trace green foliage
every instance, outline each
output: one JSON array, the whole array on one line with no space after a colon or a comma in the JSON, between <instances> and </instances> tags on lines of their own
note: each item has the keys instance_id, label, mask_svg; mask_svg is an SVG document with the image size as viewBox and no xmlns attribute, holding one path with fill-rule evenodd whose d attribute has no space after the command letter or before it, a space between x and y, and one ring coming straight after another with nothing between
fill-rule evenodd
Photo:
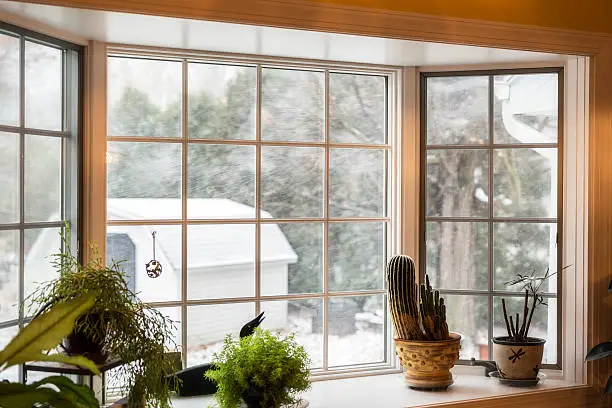
<instances>
[{"instance_id":1,"label":"green foliage","mask_svg":"<svg viewBox=\"0 0 612 408\"><path fill-rule=\"evenodd\" d=\"M23 328L0 353L0 372L9 366L34 361L50 361L66 363L80 366L98 374L99 372L94 363L82 357L72 357L55 354L46 354L49 350L54 349L73 328L78 317L93 306L96 297L96 293L88 293L62 303L53 305L47 310L33 319L30 324ZM52 376L29 385L10 383L0 383L0 407L7 408L30 408L35 404L48 403L55 408L98 408L99 404L91 390L87 386L74 384L70 379L60 376Z\"/></svg>"},{"instance_id":2,"label":"green foliage","mask_svg":"<svg viewBox=\"0 0 612 408\"><path fill-rule=\"evenodd\" d=\"M53 263L59 272L59 277L54 280L41 284L25 302L31 312L47 305L61 305L80 294L89 293L100 294L96 302L86 315L77 320L75 330L83 333L93 340L102 344L106 353L110 356L116 356L129 363L118 368L113 377L123 382L123 389L130 394L130 406L135 408L144 396L149 407L169 408L171 391L163 380L165 376L174 373L174 364L166 354L166 343L172 343L173 322L158 311L140 302L135 294L129 289L125 277L118 264L106 266L93 247L93 255L87 264L81 265L76 257L71 252L69 236L62 236L66 250L53 256Z\"/></svg>"},{"instance_id":3,"label":"green foliage","mask_svg":"<svg viewBox=\"0 0 612 408\"><path fill-rule=\"evenodd\" d=\"M304 348L295 342L294 335L283 337L258 328L253 335L238 339L228 335L225 339L223 349L215 355L215 370L207 371L206 376L218 384L217 400L221 408L237 408L241 403L243 393L250 387L261 390L263 394L262 406L272 408L297 402L295 394L310 388L309 377L309 358Z\"/></svg>"},{"instance_id":4,"label":"green foliage","mask_svg":"<svg viewBox=\"0 0 612 408\"><path fill-rule=\"evenodd\" d=\"M99 373L95 365L87 359L54 354L43 354L44 351L52 350L66 336L71 332L75 324L76 319L93 306L96 296L96 292L90 292L56 305L44 313L33 319L29 325L22 329L19 333L0 353L0 370L29 361L52 361L73 364L90 370L95 373Z\"/></svg>"}]
</instances>

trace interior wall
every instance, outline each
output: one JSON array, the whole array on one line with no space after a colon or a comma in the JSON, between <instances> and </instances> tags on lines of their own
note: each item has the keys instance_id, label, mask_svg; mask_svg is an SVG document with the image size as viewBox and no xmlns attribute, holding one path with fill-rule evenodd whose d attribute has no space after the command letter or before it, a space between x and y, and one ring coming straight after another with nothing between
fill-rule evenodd
<instances>
[{"instance_id":1,"label":"interior wall","mask_svg":"<svg viewBox=\"0 0 612 408\"><path fill-rule=\"evenodd\" d=\"M584 38L574 33L549 33L529 29L501 28L495 24L479 26L467 31L451 29L460 28L431 19L428 34L418 34L432 41L456 42L483 45L552 50L568 53L574 52L594 56L591 61L589 158L588 193L589 222L588 249L589 258L588 309L588 346L612 338L610 298L606 288L612 274L612 163L610 157L612 150L612 54L612 38ZM583 0L575 10L569 0L494 0L430 0L421 4L398 0L333 0L315 0L331 4L347 4L366 7L383 6L397 11L428 12L432 14L525 24L535 24L552 27L612 32L612 25L608 21L612 11L612 3L608 0ZM171 3L166 0L33 0L31 2L122 11L138 11L150 14L180 15L198 17L222 8L226 0L220 2L213 0L175 0ZM609 363L605 361L589 365L589 384L602 386L609 374ZM368 18L356 12L355 18L334 24L336 30L366 29ZM259 24L279 19L273 14L283 4L277 0L266 0L271 8L258 10ZM377 25L379 33L393 31L396 38L408 33L404 25L397 24ZM300 19L279 21L280 25L302 27L317 17L308 15ZM296 0L285 0L286 4L304 3ZM232 16L223 11L224 18L228 21Z\"/></svg>"},{"instance_id":2,"label":"interior wall","mask_svg":"<svg viewBox=\"0 0 612 408\"><path fill-rule=\"evenodd\" d=\"M396 0L309 0L315 3L381 9L405 13L416 13L464 19L470 19L564 29L608 33L612 33L612 25L609 20L612 15L612 0L584 0L580 2L573 0L441 0L416 1ZM212 0L126 0L122 1L114 0L21 0L26 2L58 5L105 10L141 12L147 14L147 9L163 9L172 10L172 15L180 17L192 14L198 9L212 9L221 7L223 2ZM267 8L282 7L279 1L276 6L273 0ZM291 3L295 0L283 0L282 3ZM324 16L312 15L313 20ZM224 0L228 3L233 3L233 0ZM302 0L294 3L304 3Z\"/></svg>"},{"instance_id":3,"label":"interior wall","mask_svg":"<svg viewBox=\"0 0 612 408\"><path fill-rule=\"evenodd\" d=\"M473 19L565 29L612 33L612 25L609 20L612 15L612 2L608 0L584 0L580 2L573 0L479 0L439 0L417 1L393 0L314 0L316 2L392 10L401 12L418 13L457 18Z\"/></svg>"}]
</instances>

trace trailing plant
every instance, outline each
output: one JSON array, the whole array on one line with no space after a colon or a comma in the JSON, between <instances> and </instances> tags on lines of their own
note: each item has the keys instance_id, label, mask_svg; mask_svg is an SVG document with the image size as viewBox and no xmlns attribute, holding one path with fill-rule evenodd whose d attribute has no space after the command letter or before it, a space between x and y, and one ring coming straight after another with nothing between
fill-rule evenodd
<instances>
[{"instance_id":1,"label":"trailing plant","mask_svg":"<svg viewBox=\"0 0 612 408\"><path fill-rule=\"evenodd\" d=\"M218 384L216 396L220 408L237 408L243 400L255 395L262 397L259 404L262 408L277 408L283 405L295 404L297 402L296 393L306 390L310 387L309 376L309 359L304 347L296 343L293 335L282 337L269 331L257 328L253 335L237 339L230 335L225 338L222 350L214 355L214 369L207 372L205 376Z\"/></svg>"},{"instance_id":2,"label":"trailing plant","mask_svg":"<svg viewBox=\"0 0 612 408\"><path fill-rule=\"evenodd\" d=\"M101 345L104 356L121 359L125 364L116 369L110 383L130 395L128 407L138 407L145 399L148 407L169 408L172 389L163 379L172 375L176 368L172 360L166 353L167 346L175 349L172 332L174 323L158 311L141 302L135 293L130 290L120 264L115 262L107 267L95 247L91 247L92 258L82 266L70 248L70 236L68 231L62 238L65 250L52 256L52 263L60 275L54 280L40 284L25 302L30 311L43 310L51 305L64 304L82 293L95 293L99 294L96 302L88 312L76 321L75 327L70 336L85 337L93 343Z\"/></svg>"},{"instance_id":3,"label":"trailing plant","mask_svg":"<svg viewBox=\"0 0 612 408\"><path fill-rule=\"evenodd\" d=\"M388 285L389 302L392 320L399 338L405 340L437 341L450 339L446 317L446 306L438 291L432 289L427 274L425 283L420 285L416 281L416 274L414 262L410 257L403 255L398 255L391 258L387 266L386 277Z\"/></svg>"},{"instance_id":4,"label":"trailing plant","mask_svg":"<svg viewBox=\"0 0 612 408\"><path fill-rule=\"evenodd\" d=\"M588 351L586 358L586 361L594 361L598 360L612 356L612 341L605 341L599 344L598 344ZM609 376L608 378L602 394L602 399L607 394L612 394L612 376ZM608 293L612 293L612 279L608 286Z\"/></svg>"},{"instance_id":5,"label":"trailing plant","mask_svg":"<svg viewBox=\"0 0 612 408\"><path fill-rule=\"evenodd\" d=\"M552 273L548 267L546 273L541 276L536 276L535 269L531 274L527 275L517 274L516 278L506 283L507 286L520 286L520 291L525 293L522 311L522 315L518 313L509 316L507 311L505 299L502 299L502 307L509 341L520 343L529 342L529 331L531 327L532 318L537 307L541 305L547 305L544 295L543 285L551 277L556 275L556 272ZM531 297L531 307L528 305Z\"/></svg>"},{"instance_id":6,"label":"trailing plant","mask_svg":"<svg viewBox=\"0 0 612 408\"><path fill-rule=\"evenodd\" d=\"M35 318L16 335L0 353L0 372L11 366L35 361L60 362L79 366L99 375L99 371L94 363L81 356L67 356L63 354L54 354L49 352L57 347L64 337L71 332L78 317L94 305L96 293L89 293L53 306ZM45 404L58 408L98 408L99 404L91 390L87 386L74 384L70 379L60 376L51 376L29 385L16 383L0 382L0 407L7 408L30 408L38 404Z\"/></svg>"}]
</instances>

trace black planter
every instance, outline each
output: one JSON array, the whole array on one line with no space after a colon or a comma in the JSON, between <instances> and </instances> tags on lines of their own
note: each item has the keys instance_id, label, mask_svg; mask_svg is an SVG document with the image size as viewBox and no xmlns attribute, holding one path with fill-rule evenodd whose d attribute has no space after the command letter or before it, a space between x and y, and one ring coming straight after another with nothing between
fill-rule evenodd
<instances>
[{"instance_id":1,"label":"black planter","mask_svg":"<svg viewBox=\"0 0 612 408\"><path fill-rule=\"evenodd\" d=\"M85 356L97 364L104 364L107 360L107 356L104 351L103 342L101 341L96 341L85 333L79 330L74 330L66 337L64 344L64 348L67 354ZM88 315L84 318L88 319L88 324L90 324L96 320L100 320L98 315Z\"/></svg>"},{"instance_id":2,"label":"black planter","mask_svg":"<svg viewBox=\"0 0 612 408\"><path fill-rule=\"evenodd\" d=\"M262 405L263 403L263 393L261 389L252 385L243 392L242 397L244 401L248 408L267 408Z\"/></svg>"}]
</instances>

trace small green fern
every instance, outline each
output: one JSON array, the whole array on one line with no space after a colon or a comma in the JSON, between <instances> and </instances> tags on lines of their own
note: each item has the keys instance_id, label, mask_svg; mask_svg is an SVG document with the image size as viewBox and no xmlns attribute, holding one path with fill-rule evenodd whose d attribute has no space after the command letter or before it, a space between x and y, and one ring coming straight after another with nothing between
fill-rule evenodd
<instances>
[{"instance_id":1,"label":"small green fern","mask_svg":"<svg viewBox=\"0 0 612 408\"><path fill-rule=\"evenodd\" d=\"M225 338L224 345L221 351L214 356L215 369L207 372L206 377L218 383L218 390L216 396L220 408L236 408L242 403L242 395L251 387L262 391L262 407L277 408L283 405L288 405L297 403L296 393L306 390L310 387L308 366L310 361L304 347L296 343L293 335L282 337L269 331L258 328L253 335L238 340L230 335Z\"/></svg>"}]
</instances>

